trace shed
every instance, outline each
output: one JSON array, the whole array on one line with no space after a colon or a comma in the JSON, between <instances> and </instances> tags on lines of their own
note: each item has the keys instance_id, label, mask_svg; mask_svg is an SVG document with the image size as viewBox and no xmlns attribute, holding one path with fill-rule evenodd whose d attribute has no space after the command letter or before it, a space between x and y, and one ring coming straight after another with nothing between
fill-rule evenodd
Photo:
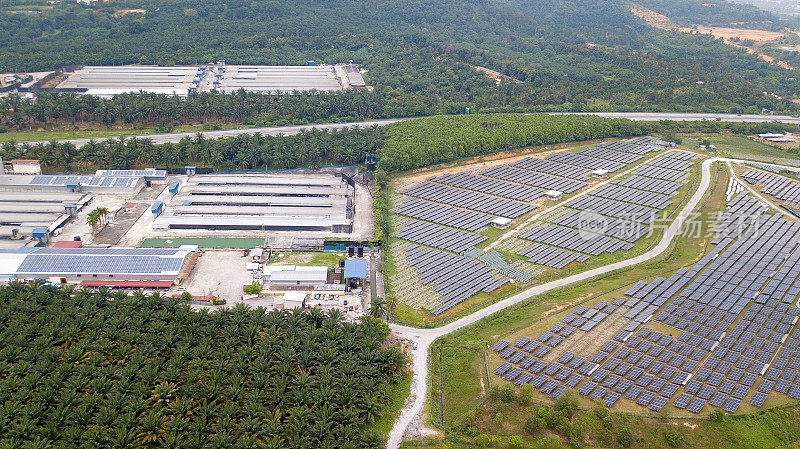
<instances>
[{"instance_id":1,"label":"shed","mask_svg":"<svg viewBox=\"0 0 800 449\"><path fill-rule=\"evenodd\" d=\"M154 215L158 215L163 211L164 203L161 201L156 201L151 207L151 211Z\"/></svg>"},{"instance_id":2,"label":"shed","mask_svg":"<svg viewBox=\"0 0 800 449\"><path fill-rule=\"evenodd\" d=\"M178 191L179 185L180 185L178 181L174 181L170 183L168 187L168 191L173 194L174 194Z\"/></svg>"},{"instance_id":3,"label":"shed","mask_svg":"<svg viewBox=\"0 0 800 449\"><path fill-rule=\"evenodd\" d=\"M363 279L367 277L367 264L366 260L356 259L345 260L343 277L346 279L352 278L356 278Z\"/></svg>"},{"instance_id":4,"label":"shed","mask_svg":"<svg viewBox=\"0 0 800 449\"><path fill-rule=\"evenodd\" d=\"M39 160L31 159L16 159L11 161L12 171L16 174L41 174L41 166Z\"/></svg>"},{"instance_id":5,"label":"shed","mask_svg":"<svg viewBox=\"0 0 800 449\"><path fill-rule=\"evenodd\" d=\"M597 169L590 172L593 177L604 178L609 174L609 170L605 169Z\"/></svg>"},{"instance_id":6,"label":"shed","mask_svg":"<svg viewBox=\"0 0 800 449\"><path fill-rule=\"evenodd\" d=\"M49 229L45 227L37 227L32 230L32 238L41 242L47 242L49 239Z\"/></svg>"},{"instance_id":7,"label":"shed","mask_svg":"<svg viewBox=\"0 0 800 449\"><path fill-rule=\"evenodd\" d=\"M286 309L302 308L304 305L306 294L301 292L286 292L283 296L283 308Z\"/></svg>"},{"instance_id":8,"label":"shed","mask_svg":"<svg viewBox=\"0 0 800 449\"><path fill-rule=\"evenodd\" d=\"M263 258L263 248L259 247L254 247L256 248L251 249L249 253L252 262L261 262Z\"/></svg>"},{"instance_id":9,"label":"shed","mask_svg":"<svg viewBox=\"0 0 800 449\"><path fill-rule=\"evenodd\" d=\"M66 188L71 191L75 192L80 190L80 186L81 186L80 182L74 181L67 181L65 184Z\"/></svg>"},{"instance_id":10,"label":"shed","mask_svg":"<svg viewBox=\"0 0 800 449\"><path fill-rule=\"evenodd\" d=\"M548 190L544 193L548 198L557 200L562 198L563 194L561 191L555 190Z\"/></svg>"},{"instance_id":11,"label":"shed","mask_svg":"<svg viewBox=\"0 0 800 449\"><path fill-rule=\"evenodd\" d=\"M496 217L491 221L491 225L501 229L508 228L512 220L510 218L504 217Z\"/></svg>"}]
</instances>

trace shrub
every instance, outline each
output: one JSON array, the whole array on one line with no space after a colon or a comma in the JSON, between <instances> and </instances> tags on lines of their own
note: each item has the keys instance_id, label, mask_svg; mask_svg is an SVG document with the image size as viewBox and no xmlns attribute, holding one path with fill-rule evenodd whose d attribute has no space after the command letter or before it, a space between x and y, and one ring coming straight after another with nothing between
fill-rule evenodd
<instances>
[{"instance_id":1,"label":"shrub","mask_svg":"<svg viewBox=\"0 0 800 449\"><path fill-rule=\"evenodd\" d=\"M565 436L570 436L571 432L571 424L569 419L563 416L562 416L556 425L554 430L558 433Z\"/></svg>"},{"instance_id":2,"label":"shrub","mask_svg":"<svg viewBox=\"0 0 800 449\"><path fill-rule=\"evenodd\" d=\"M614 422L613 418L610 414L604 418L603 421L603 426L608 429L609 429L613 428L614 424Z\"/></svg>"},{"instance_id":3,"label":"shrub","mask_svg":"<svg viewBox=\"0 0 800 449\"><path fill-rule=\"evenodd\" d=\"M617 437L617 441L621 447L630 448L633 443L633 434L629 429L625 428L620 431Z\"/></svg>"},{"instance_id":4,"label":"shrub","mask_svg":"<svg viewBox=\"0 0 800 449\"><path fill-rule=\"evenodd\" d=\"M565 416L570 420L578 406L578 398L575 392L570 388L566 388L556 400L554 404L554 408L564 413Z\"/></svg>"},{"instance_id":5,"label":"shrub","mask_svg":"<svg viewBox=\"0 0 800 449\"><path fill-rule=\"evenodd\" d=\"M508 446L511 448L521 448L523 445L523 441L522 437L515 435L508 437Z\"/></svg>"},{"instance_id":6,"label":"shrub","mask_svg":"<svg viewBox=\"0 0 800 449\"><path fill-rule=\"evenodd\" d=\"M490 436L484 433L480 433L474 440L474 442L477 446L481 447L485 447L489 446L490 442Z\"/></svg>"},{"instance_id":7,"label":"shrub","mask_svg":"<svg viewBox=\"0 0 800 449\"><path fill-rule=\"evenodd\" d=\"M188 291L184 291L180 296L180 300L184 302L188 302L192 300L192 295Z\"/></svg>"},{"instance_id":8,"label":"shrub","mask_svg":"<svg viewBox=\"0 0 800 449\"><path fill-rule=\"evenodd\" d=\"M537 441L537 448L542 449L563 449L563 444L562 439L555 435L550 435Z\"/></svg>"},{"instance_id":9,"label":"shrub","mask_svg":"<svg viewBox=\"0 0 800 449\"><path fill-rule=\"evenodd\" d=\"M570 444L575 448L579 449L583 447L585 438L585 429L582 423L575 423L572 427L569 436Z\"/></svg>"},{"instance_id":10,"label":"shrub","mask_svg":"<svg viewBox=\"0 0 800 449\"><path fill-rule=\"evenodd\" d=\"M511 402L517 399L516 393L513 386L508 383L501 388L500 393L500 399L504 402Z\"/></svg>"},{"instance_id":11,"label":"shrub","mask_svg":"<svg viewBox=\"0 0 800 449\"><path fill-rule=\"evenodd\" d=\"M459 434L475 436L478 434L475 428L475 416L473 412L469 412L464 415L457 421L453 424L451 428L454 433Z\"/></svg>"},{"instance_id":12,"label":"shrub","mask_svg":"<svg viewBox=\"0 0 800 449\"><path fill-rule=\"evenodd\" d=\"M260 293L262 288L262 284L256 281L253 281L252 283L243 287L244 294L245 293L249 295L255 295Z\"/></svg>"},{"instance_id":13,"label":"shrub","mask_svg":"<svg viewBox=\"0 0 800 449\"><path fill-rule=\"evenodd\" d=\"M536 416L532 415L527 418L524 427L525 431L531 435L535 435L546 427L546 423L543 418Z\"/></svg>"},{"instance_id":14,"label":"shrub","mask_svg":"<svg viewBox=\"0 0 800 449\"><path fill-rule=\"evenodd\" d=\"M604 402L601 398L596 398L594 401L594 405L593 407L595 415L601 420L603 420L609 415L609 411Z\"/></svg>"},{"instance_id":15,"label":"shrub","mask_svg":"<svg viewBox=\"0 0 800 449\"><path fill-rule=\"evenodd\" d=\"M676 448L681 446L683 442L683 437L674 430L667 430L664 435L667 443L670 447Z\"/></svg>"},{"instance_id":16,"label":"shrub","mask_svg":"<svg viewBox=\"0 0 800 449\"><path fill-rule=\"evenodd\" d=\"M533 386L529 384L524 384L520 389L519 395L517 399L519 404L523 406L527 406L530 405L533 393Z\"/></svg>"},{"instance_id":17,"label":"shrub","mask_svg":"<svg viewBox=\"0 0 800 449\"><path fill-rule=\"evenodd\" d=\"M725 416L723 411L718 409L713 411L709 414L709 419L713 422L721 422L723 421Z\"/></svg>"}]
</instances>

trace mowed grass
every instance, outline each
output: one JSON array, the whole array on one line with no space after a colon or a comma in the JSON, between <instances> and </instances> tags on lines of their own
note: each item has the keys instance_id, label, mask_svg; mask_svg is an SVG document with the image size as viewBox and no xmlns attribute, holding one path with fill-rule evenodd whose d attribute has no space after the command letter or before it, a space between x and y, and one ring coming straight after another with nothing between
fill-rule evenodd
<instances>
[{"instance_id":1,"label":"mowed grass","mask_svg":"<svg viewBox=\"0 0 800 449\"><path fill-rule=\"evenodd\" d=\"M688 134L684 136L683 145L697 150L701 140L708 139L712 145L715 145L720 153L734 157L746 156L750 156L754 159L768 161L775 159L795 159L800 160L800 155L791 152L782 148L765 143L748 137L743 135L729 134ZM700 140L689 140L688 137L696 138Z\"/></svg>"},{"instance_id":2,"label":"mowed grass","mask_svg":"<svg viewBox=\"0 0 800 449\"><path fill-rule=\"evenodd\" d=\"M445 422L452 422L478 405L486 388L481 386L483 357L482 353L488 345L497 340L522 331L533 336L559 319L572 307L582 303L591 304L600 300L620 296L626 287L642 279L667 276L682 266L688 265L699 259L708 248L711 236L703 232L678 236L667 251L653 261L616 271L580 284L574 285L536 297L511 309L507 309L473 325L438 340L431 350L431 398L436 398L437 385L433 373L438 373L438 349L442 349L443 386ZM725 169L720 163L714 167L715 179L714 187L701 204L700 210L701 220L705 222L724 206L724 195L728 180ZM493 374L490 378L493 384L505 382ZM432 414L439 414L438 405L431 401Z\"/></svg>"},{"instance_id":3,"label":"mowed grass","mask_svg":"<svg viewBox=\"0 0 800 449\"><path fill-rule=\"evenodd\" d=\"M142 241L139 247L174 248L184 245L196 245L201 248L221 248L240 249L253 248L257 246L263 246L266 240L262 238L237 238L234 237L230 238L148 238Z\"/></svg>"}]
</instances>

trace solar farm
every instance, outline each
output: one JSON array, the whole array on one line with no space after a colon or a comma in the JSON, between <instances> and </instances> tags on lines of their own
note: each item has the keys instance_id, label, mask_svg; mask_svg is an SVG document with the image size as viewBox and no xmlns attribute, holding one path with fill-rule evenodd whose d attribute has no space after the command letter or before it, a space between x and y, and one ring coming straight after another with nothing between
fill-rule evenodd
<instances>
[{"instance_id":1,"label":"solar farm","mask_svg":"<svg viewBox=\"0 0 800 449\"><path fill-rule=\"evenodd\" d=\"M781 175L757 169L750 169L741 174L741 177L750 184L758 187L761 193L769 195L793 208L800 208L800 182Z\"/></svg>"},{"instance_id":2,"label":"solar farm","mask_svg":"<svg viewBox=\"0 0 800 449\"><path fill-rule=\"evenodd\" d=\"M542 394L556 399L568 387L587 399L601 399L609 408L621 403L628 409L658 412L667 407L677 413L702 414L718 408L728 413L737 413L745 403L750 409L763 407L769 396L800 399L800 336L798 300L800 296L800 224L777 213L768 213L768 207L746 192L731 194L729 188L726 212L717 219L711 246L699 260L662 277L644 279L627 286L621 296L574 308L543 333L495 341L491 347L498 361L489 367L494 376L517 385L530 384Z\"/></svg>"},{"instance_id":3,"label":"solar farm","mask_svg":"<svg viewBox=\"0 0 800 449\"><path fill-rule=\"evenodd\" d=\"M412 308L439 315L479 293L499 294L510 284L532 284L546 274L585 267L597 256L633 250L637 242L647 236L651 225L663 212L679 202L679 191L688 181L698 159L694 153L665 149L670 144L648 137L600 143L573 153L559 152L540 158L531 156L499 165L454 173L447 173L400 186L392 196L393 238L389 245L394 271L389 280L391 290L398 301ZM494 228L509 222L511 230L498 237ZM563 202L548 206L547 201L558 199L567 196ZM605 175L615 177L604 182Z\"/></svg>"}]
</instances>

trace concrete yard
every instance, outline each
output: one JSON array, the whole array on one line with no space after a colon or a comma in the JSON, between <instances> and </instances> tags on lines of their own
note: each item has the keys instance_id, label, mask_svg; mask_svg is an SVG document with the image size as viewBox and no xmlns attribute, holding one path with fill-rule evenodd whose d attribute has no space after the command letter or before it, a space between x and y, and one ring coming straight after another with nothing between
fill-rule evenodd
<instances>
[{"instance_id":1,"label":"concrete yard","mask_svg":"<svg viewBox=\"0 0 800 449\"><path fill-rule=\"evenodd\" d=\"M250 259L243 257L244 251L234 251L210 250L205 252L199 257L191 274L182 284L186 291L195 296L215 296L226 299L229 305L239 301L243 294L243 286L252 282L252 276L246 269L246 264ZM177 292L177 288L173 288L170 293Z\"/></svg>"}]
</instances>

